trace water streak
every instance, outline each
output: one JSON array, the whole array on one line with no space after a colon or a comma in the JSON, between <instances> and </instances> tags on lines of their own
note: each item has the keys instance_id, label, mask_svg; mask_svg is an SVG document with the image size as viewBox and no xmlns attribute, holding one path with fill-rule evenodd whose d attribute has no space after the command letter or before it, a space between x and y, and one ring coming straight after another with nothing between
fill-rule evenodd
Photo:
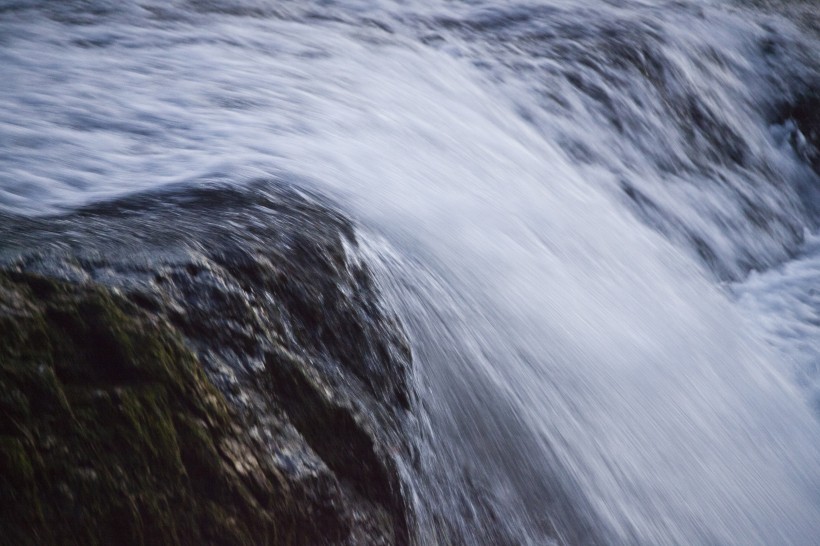
<instances>
[{"instance_id":1,"label":"water streak","mask_svg":"<svg viewBox=\"0 0 820 546\"><path fill-rule=\"evenodd\" d=\"M816 211L804 191L818 179L787 142L792 126L778 118L778 109L818 83L817 40L782 18L704 2L600 2L580 9L571 2L469 3L254 2L214 1L159 3L3 3L0 7L0 63L5 69L0 94L0 208L20 214L43 214L140 190L218 180L239 184L274 175L331 196L359 223L365 259L377 269L385 298L410 330L420 393L419 461L402 461L420 543L810 544L820 532L820 423L806 399L816 395L817 374Z\"/></svg>"}]
</instances>

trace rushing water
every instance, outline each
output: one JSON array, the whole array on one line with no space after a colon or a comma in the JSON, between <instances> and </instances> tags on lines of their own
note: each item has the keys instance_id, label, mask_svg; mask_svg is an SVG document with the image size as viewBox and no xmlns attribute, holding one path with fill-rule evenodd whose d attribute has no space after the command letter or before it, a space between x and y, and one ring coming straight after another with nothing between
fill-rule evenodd
<instances>
[{"instance_id":1,"label":"rushing water","mask_svg":"<svg viewBox=\"0 0 820 546\"><path fill-rule=\"evenodd\" d=\"M731 2L552 1L288 1L240 0L39 2L2 0L0 9L0 207L7 214L46 215L120 195L171 185L239 184L276 177L331 196L360 227L364 259L376 270L387 303L400 316L412 338L419 401L418 460L402 462L419 544L815 544L820 531L820 267L818 178L800 148L811 145L783 108L819 91L817 30Z\"/></svg>"}]
</instances>

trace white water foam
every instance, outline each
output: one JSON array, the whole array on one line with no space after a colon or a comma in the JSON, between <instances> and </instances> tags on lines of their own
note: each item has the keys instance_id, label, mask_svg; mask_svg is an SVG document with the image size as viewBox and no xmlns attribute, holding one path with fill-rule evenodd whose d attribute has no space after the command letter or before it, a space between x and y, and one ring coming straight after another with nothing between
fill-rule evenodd
<instances>
[{"instance_id":1,"label":"white water foam","mask_svg":"<svg viewBox=\"0 0 820 546\"><path fill-rule=\"evenodd\" d=\"M185 13L181 20L124 13L103 25L71 26L25 12L0 20L5 84L0 89L0 204L8 211L42 213L154 186L218 177L241 181L275 173L298 177L335 196L362 224L396 250L383 287L410 330L430 435L420 472L445 477L453 464L471 467L499 517L513 527L518 541L539 544L548 532L567 534L541 493L556 482L609 544L810 544L820 534L817 493L820 482L820 426L791 380L792 360L811 362L819 344L806 320L789 325L816 270L813 261L801 262L809 273L790 275L796 290L784 289L775 272L751 278L736 303L687 250L639 221L614 191L624 174L607 162L580 166L561 149L547 114L534 124L520 116L521 105L540 109L534 90L497 81L474 66L464 42L433 50L409 36L339 23ZM448 500L469 492L453 471L453 482L409 476L422 512L440 510L445 518L458 519ZM700 221L698 199L711 209L736 211L739 204L702 181L687 188L686 221L722 240L718 228ZM609 157L615 133L604 133L593 112L580 110L575 118L556 120L556 126L575 122L587 148ZM637 166L643 184L671 204L676 193L649 162ZM754 152L778 156L761 131ZM461 533L477 544L482 538L465 520ZM437 532L422 528L419 535L433 542ZM789 310L774 313L776 297ZM742 235L753 246L754 231ZM745 51L730 50L743 62Z\"/></svg>"}]
</instances>

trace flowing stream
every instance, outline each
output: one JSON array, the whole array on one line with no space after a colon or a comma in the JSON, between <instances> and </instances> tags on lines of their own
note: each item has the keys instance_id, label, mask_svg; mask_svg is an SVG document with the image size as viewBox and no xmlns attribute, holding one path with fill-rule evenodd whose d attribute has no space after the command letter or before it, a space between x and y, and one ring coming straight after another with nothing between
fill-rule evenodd
<instances>
[{"instance_id":1,"label":"flowing stream","mask_svg":"<svg viewBox=\"0 0 820 546\"><path fill-rule=\"evenodd\" d=\"M812 138L794 112L798 105L820 106L820 40L810 1L762 12L758 2L601 0L451 1L90 0L61 2L2 0L0 4L0 210L5 214L38 216L64 213L87 204L159 188L279 180L328 196L359 226L360 256L375 271L387 305L397 313L411 337L418 393L417 457L401 463L417 544L816 544L820 527L820 178L812 166Z\"/></svg>"}]
</instances>

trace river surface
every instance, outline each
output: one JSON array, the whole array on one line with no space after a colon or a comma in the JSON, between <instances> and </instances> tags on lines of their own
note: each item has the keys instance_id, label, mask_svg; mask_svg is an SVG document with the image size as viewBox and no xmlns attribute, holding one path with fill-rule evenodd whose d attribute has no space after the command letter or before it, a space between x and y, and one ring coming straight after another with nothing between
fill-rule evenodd
<instances>
[{"instance_id":1,"label":"river surface","mask_svg":"<svg viewBox=\"0 0 820 546\"><path fill-rule=\"evenodd\" d=\"M820 41L810 2L782 2L779 9L721 1L428 1L100 0L74 1L0 0L0 216L62 216L94 203L167 189L284 184L325 196L357 225L361 260L374 271L387 306L399 316L411 339L419 401L414 460L400 461L416 542L421 545L570 544L813 545L820 534L820 181L811 159L818 156L794 105L820 105Z\"/></svg>"}]
</instances>

